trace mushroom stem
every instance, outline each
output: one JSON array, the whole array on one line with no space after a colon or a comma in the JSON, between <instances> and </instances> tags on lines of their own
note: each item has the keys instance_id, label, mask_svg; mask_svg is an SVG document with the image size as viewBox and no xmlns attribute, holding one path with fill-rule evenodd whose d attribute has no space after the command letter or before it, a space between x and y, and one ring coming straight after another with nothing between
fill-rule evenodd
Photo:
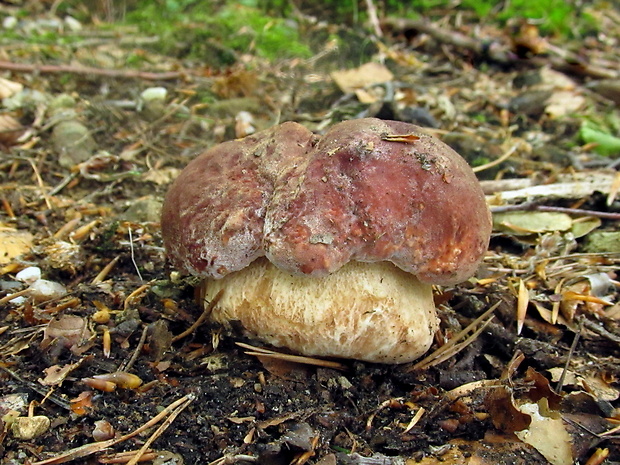
<instances>
[{"instance_id":1,"label":"mushroom stem","mask_svg":"<svg viewBox=\"0 0 620 465\"><path fill-rule=\"evenodd\" d=\"M405 363L416 359L429 349L438 325L431 285L420 282L412 275L387 262L369 263L351 262L332 274L321 278L293 275L281 270L264 258L260 258L244 269L230 274L221 279L206 279L201 286L201 297L206 306L224 288L223 294L211 314L211 320L222 323L238 321L249 335L274 346L283 347L308 355L348 358L383 363Z\"/></svg>"}]
</instances>

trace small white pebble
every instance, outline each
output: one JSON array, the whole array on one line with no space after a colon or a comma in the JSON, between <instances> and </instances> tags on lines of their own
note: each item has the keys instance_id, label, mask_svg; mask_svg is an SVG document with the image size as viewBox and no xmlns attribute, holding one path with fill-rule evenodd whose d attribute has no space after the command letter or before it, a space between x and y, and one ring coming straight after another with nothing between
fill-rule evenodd
<instances>
[{"instance_id":1,"label":"small white pebble","mask_svg":"<svg viewBox=\"0 0 620 465\"><path fill-rule=\"evenodd\" d=\"M41 269L38 267L32 266L34 267L29 267L25 268L16 274L16 279L25 283L31 284L40 279L41 279Z\"/></svg>"},{"instance_id":2,"label":"small white pebble","mask_svg":"<svg viewBox=\"0 0 620 465\"><path fill-rule=\"evenodd\" d=\"M162 101L166 99L167 95L167 89L163 87L151 87L146 89L141 93L140 97L146 102L156 100Z\"/></svg>"},{"instance_id":3,"label":"small white pebble","mask_svg":"<svg viewBox=\"0 0 620 465\"><path fill-rule=\"evenodd\" d=\"M18 22L17 18L13 16L8 16L3 19L2 25L4 29L11 30L15 28L17 26Z\"/></svg>"},{"instance_id":4,"label":"small white pebble","mask_svg":"<svg viewBox=\"0 0 620 465\"><path fill-rule=\"evenodd\" d=\"M67 294L67 290L62 284L44 279L39 279L30 285L28 289L30 297L31 297L36 301L40 302L48 300L57 299L63 297Z\"/></svg>"},{"instance_id":5,"label":"small white pebble","mask_svg":"<svg viewBox=\"0 0 620 465\"><path fill-rule=\"evenodd\" d=\"M70 31L75 32L81 31L83 27L81 22L71 16L66 16L65 15L64 22L66 26Z\"/></svg>"}]
</instances>

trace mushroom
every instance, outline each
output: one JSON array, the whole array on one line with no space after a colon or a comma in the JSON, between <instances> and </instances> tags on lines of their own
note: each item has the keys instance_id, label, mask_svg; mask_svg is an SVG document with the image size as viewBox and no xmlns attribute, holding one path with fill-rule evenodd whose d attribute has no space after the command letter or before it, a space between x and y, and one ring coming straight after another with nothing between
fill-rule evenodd
<instances>
[{"instance_id":1,"label":"mushroom","mask_svg":"<svg viewBox=\"0 0 620 465\"><path fill-rule=\"evenodd\" d=\"M370 118L339 122L320 137L291 121L240 139L219 144L191 161L168 190L162 213L162 236L170 262L182 272L205 277L200 291L205 302L209 302L224 289L209 318L216 323L238 321L251 337L306 355L341 357L381 363L405 363L418 358L429 349L438 326L431 285L452 285L468 279L475 272L487 248L491 230L491 218L480 186L468 163L445 144L411 124Z\"/></svg>"}]
</instances>

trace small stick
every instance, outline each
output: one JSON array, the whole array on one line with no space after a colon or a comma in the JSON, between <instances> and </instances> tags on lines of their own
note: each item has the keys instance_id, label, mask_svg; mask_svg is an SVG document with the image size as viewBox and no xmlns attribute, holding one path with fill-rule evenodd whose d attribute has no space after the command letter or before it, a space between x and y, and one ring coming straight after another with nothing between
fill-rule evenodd
<instances>
[{"instance_id":1,"label":"small stick","mask_svg":"<svg viewBox=\"0 0 620 465\"><path fill-rule=\"evenodd\" d=\"M515 153L520 145L520 143L515 144L500 157L488 163L478 166L472 168L473 171L477 173L485 170L491 168L500 164L506 160Z\"/></svg>"},{"instance_id":2,"label":"small stick","mask_svg":"<svg viewBox=\"0 0 620 465\"><path fill-rule=\"evenodd\" d=\"M49 197L46 191L45 185L37 167L32 159L28 158L28 162L29 162L32 168L36 178L38 184L41 190L42 195L45 201L47 208L51 210L53 208Z\"/></svg>"},{"instance_id":3,"label":"small stick","mask_svg":"<svg viewBox=\"0 0 620 465\"><path fill-rule=\"evenodd\" d=\"M189 328L178 335L173 337L172 340L173 343L191 334L200 326L204 323L223 295L224 289L221 289L214 297L204 310L200 317L192 324Z\"/></svg>"},{"instance_id":4,"label":"small stick","mask_svg":"<svg viewBox=\"0 0 620 465\"><path fill-rule=\"evenodd\" d=\"M382 32L377 13L377 9L371 0L366 0L366 5L368 13L368 17L375 34L378 37L383 37L383 32Z\"/></svg>"},{"instance_id":5,"label":"small stick","mask_svg":"<svg viewBox=\"0 0 620 465\"><path fill-rule=\"evenodd\" d=\"M131 260L135 268L140 281L144 281L140 272L137 264L135 258L133 240L132 234L132 230L130 225L128 225L128 231L130 246L130 250Z\"/></svg>"},{"instance_id":6,"label":"small stick","mask_svg":"<svg viewBox=\"0 0 620 465\"><path fill-rule=\"evenodd\" d=\"M123 442L139 434L155 425L162 419L166 417L172 412L175 419L179 412L175 414L174 410L182 406L180 409L181 411L191 403L195 398L195 394L188 394L169 405L157 415L138 428L131 432L120 437L100 442L91 443L69 450L49 459L32 463L31 465L43 465L60 464L69 461L88 456L101 451L119 443Z\"/></svg>"},{"instance_id":7,"label":"small stick","mask_svg":"<svg viewBox=\"0 0 620 465\"><path fill-rule=\"evenodd\" d=\"M118 255L103 268L98 274L91 282L91 284L96 284L100 283L106 278L109 273L119 260L120 259L120 255Z\"/></svg>"},{"instance_id":8,"label":"small stick","mask_svg":"<svg viewBox=\"0 0 620 465\"><path fill-rule=\"evenodd\" d=\"M412 366L406 368L405 371L410 372L428 368L444 361L462 350L478 336L490 322L493 317L492 312L499 306L501 302L497 302L481 315L441 347L436 350ZM471 331L475 331L469 336L466 335Z\"/></svg>"},{"instance_id":9,"label":"small stick","mask_svg":"<svg viewBox=\"0 0 620 465\"><path fill-rule=\"evenodd\" d=\"M346 366L340 363L332 361L310 357L282 353L261 348L257 348L246 344L237 342L236 344L242 347L254 349L244 352L246 354L255 356L260 359L262 357L276 359L295 363L318 366L340 370L346 370Z\"/></svg>"},{"instance_id":10,"label":"small stick","mask_svg":"<svg viewBox=\"0 0 620 465\"><path fill-rule=\"evenodd\" d=\"M129 70L106 69L82 66L62 65L37 65L21 63L15 63L7 61L0 61L0 69L8 70L17 72L40 73L67 73L89 75L96 75L114 78L134 78L144 80L170 80L180 78L184 76L182 72L164 72L160 73L152 72L145 72Z\"/></svg>"},{"instance_id":11,"label":"small stick","mask_svg":"<svg viewBox=\"0 0 620 465\"><path fill-rule=\"evenodd\" d=\"M71 411L71 405L65 401L61 398L57 396L52 394L47 390L35 383L22 378L16 373L0 364L0 369L4 371L12 377L19 382L23 384L39 394L45 398L43 399L48 399L55 404L67 410Z\"/></svg>"},{"instance_id":12,"label":"small stick","mask_svg":"<svg viewBox=\"0 0 620 465\"><path fill-rule=\"evenodd\" d=\"M124 371L128 372L131 368L137 359L141 350L145 343L148 331L148 326L144 326L141 337L133 354L130 360L125 364L121 364L122 368L118 367L120 368L116 371Z\"/></svg>"},{"instance_id":13,"label":"small stick","mask_svg":"<svg viewBox=\"0 0 620 465\"><path fill-rule=\"evenodd\" d=\"M0 298L0 305L2 305L13 300L14 299L21 296L26 295L30 292L30 288L27 288L22 290L6 296L2 298Z\"/></svg>"},{"instance_id":14,"label":"small stick","mask_svg":"<svg viewBox=\"0 0 620 465\"><path fill-rule=\"evenodd\" d=\"M598 218L614 220L620 220L620 213L607 212L603 212L591 210L562 207L540 205L533 203L527 202L516 205L510 205L491 207L490 209L492 213L500 213L514 211L531 211L552 212L565 213L570 215L587 216L598 217Z\"/></svg>"},{"instance_id":15,"label":"small stick","mask_svg":"<svg viewBox=\"0 0 620 465\"><path fill-rule=\"evenodd\" d=\"M559 380L556 386L555 392L559 394L562 390L564 383L565 378L568 371L569 365L573 354L576 349L579 340L582 332L583 326L583 319L579 319L579 326L572 343L561 375Z\"/></svg>"},{"instance_id":16,"label":"small stick","mask_svg":"<svg viewBox=\"0 0 620 465\"><path fill-rule=\"evenodd\" d=\"M194 396L187 396L186 401L173 410L166 420L159 427L145 442L141 448L131 460L126 465L135 465L141 458L149 449L151 445L157 438L163 434L176 418L193 400Z\"/></svg>"}]
</instances>

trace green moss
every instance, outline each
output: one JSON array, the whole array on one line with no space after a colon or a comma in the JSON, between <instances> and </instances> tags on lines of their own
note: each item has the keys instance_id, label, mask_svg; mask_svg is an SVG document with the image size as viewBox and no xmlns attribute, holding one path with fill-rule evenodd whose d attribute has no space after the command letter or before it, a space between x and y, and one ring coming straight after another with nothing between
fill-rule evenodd
<instances>
[{"instance_id":1,"label":"green moss","mask_svg":"<svg viewBox=\"0 0 620 465\"><path fill-rule=\"evenodd\" d=\"M166 0L163 5L152 2L143 2L133 11L128 14L127 21L138 26L143 32L158 35L164 52L175 52L183 56L205 59L215 65L228 65L236 59L236 54L250 53L270 59L294 57L308 57L312 55L310 49L301 39L295 23L289 20L269 16L262 10L252 5L252 1L227 4L218 9L208 4L177 0Z\"/></svg>"}]
</instances>

